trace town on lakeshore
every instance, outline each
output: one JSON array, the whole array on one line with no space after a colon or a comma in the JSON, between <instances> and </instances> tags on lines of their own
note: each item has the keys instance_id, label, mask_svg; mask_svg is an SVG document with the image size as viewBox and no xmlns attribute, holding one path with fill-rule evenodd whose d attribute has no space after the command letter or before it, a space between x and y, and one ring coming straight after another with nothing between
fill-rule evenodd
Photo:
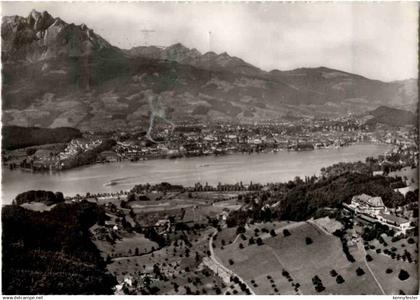
<instances>
[{"instance_id":1,"label":"town on lakeshore","mask_svg":"<svg viewBox=\"0 0 420 300\"><path fill-rule=\"evenodd\" d=\"M241 153L249 154L253 153L287 151L306 151L329 148L338 148L357 143L380 143L392 145L395 149L391 152L407 157L415 166L418 152L415 141L418 130L413 124L395 128L383 124L373 126L362 117L354 116L348 116L333 119L302 119L272 122L261 122L250 124L227 123L217 124L199 124L189 123L177 124L173 132L166 126L156 127L157 134L155 138L159 143L150 141L144 132L138 131L127 132L123 131L113 132L75 132L75 137L68 142L33 146L3 151L2 156L3 166L11 169L18 168L33 172L47 172L63 170L89 164L128 161L135 161L162 158L172 158ZM19 130L13 127L5 129L14 132Z\"/></svg>"},{"instance_id":2,"label":"town on lakeshore","mask_svg":"<svg viewBox=\"0 0 420 300\"><path fill-rule=\"evenodd\" d=\"M331 295L418 295L419 144L417 76L406 65L417 65L417 17L411 18L418 8L416 3L388 3L384 5L285 3L207 3L61 2L2 2L2 267L2 295L16 295ZM400 64L402 54L407 64Z\"/></svg>"}]
</instances>

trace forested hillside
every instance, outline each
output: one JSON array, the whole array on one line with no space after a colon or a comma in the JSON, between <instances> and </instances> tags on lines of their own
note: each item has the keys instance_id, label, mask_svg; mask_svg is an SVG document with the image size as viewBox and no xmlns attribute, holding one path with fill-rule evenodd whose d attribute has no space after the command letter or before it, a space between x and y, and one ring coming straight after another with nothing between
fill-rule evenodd
<instances>
[{"instance_id":1,"label":"forested hillside","mask_svg":"<svg viewBox=\"0 0 420 300\"><path fill-rule=\"evenodd\" d=\"M59 204L50 211L46 212L35 212L13 205L4 207L2 211L2 276L2 294L112 294L112 288L116 283L115 278L105 271L105 263L90 238L89 227L98 222L104 222L105 213L95 204L84 202L75 204Z\"/></svg>"},{"instance_id":2,"label":"forested hillside","mask_svg":"<svg viewBox=\"0 0 420 300\"><path fill-rule=\"evenodd\" d=\"M78 129L65 127L61 128L52 128L25 127L15 126L3 126L2 130L3 144L3 148L9 150L39 145L55 143L64 143L68 142L74 138L81 137L81 133Z\"/></svg>"}]
</instances>

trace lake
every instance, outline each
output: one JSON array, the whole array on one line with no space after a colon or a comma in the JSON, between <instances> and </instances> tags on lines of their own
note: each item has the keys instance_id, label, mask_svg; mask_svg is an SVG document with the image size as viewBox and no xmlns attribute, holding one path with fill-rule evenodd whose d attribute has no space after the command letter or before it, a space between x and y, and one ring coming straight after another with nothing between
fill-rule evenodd
<instances>
[{"instance_id":1,"label":"lake","mask_svg":"<svg viewBox=\"0 0 420 300\"><path fill-rule=\"evenodd\" d=\"M212 156L188 158L151 160L138 162L126 162L92 165L52 174L44 173L31 173L19 170L2 169L2 204L9 204L17 194L30 190L42 190L61 191L67 196L78 194L105 192L112 192L130 189L136 184L145 183L158 183L163 181L190 186L197 182L215 185L219 182L226 183L235 183L241 181L245 184L251 181L260 183L279 182L288 181L296 176L300 177L318 175L321 168L340 162L364 161L366 157L371 156L375 157L389 150L392 146L381 144L357 144L336 149L323 149L311 151L294 152L282 151L275 153L245 154L234 154L222 156ZM114 184L109 184L112 180Z\"/></svg>"}]
</instances>

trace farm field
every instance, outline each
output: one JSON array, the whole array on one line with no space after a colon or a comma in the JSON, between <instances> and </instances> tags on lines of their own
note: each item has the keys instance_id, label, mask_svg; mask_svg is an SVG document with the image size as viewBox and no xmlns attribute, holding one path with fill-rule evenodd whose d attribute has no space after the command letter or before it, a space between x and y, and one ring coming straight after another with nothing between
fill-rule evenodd
<instances>
[{"instance_id":1,"label":"farm field","mask_svg":"<svg viewBox=\"0 0 420 300\"><path fill-rule=\"evenodd\" d=\"M394 295L398 295L401 291L408 295L417 294L418 292L418 265L413 263L404 262L400 260L392 259L391 257L387 256L382 253L378 254L375 251L369 250L368 253L374 259L368 263L384 290L386 294ZM399 273L401 269L407 271L410 276L408 279L403 281L398 278ZM393 273L387 273L386 270L391 269Z\"/></svg>"},{"instance_id":2,"label":"farm field","mask_svg":"<svg viewBox=\"0 0 420 300\"><path fill-rule=\"evenodd\" d=\"M109 203L111 203L117 206L118 207L120 207L121 201L125 200L127 196L128 195L121 195L117 197L113 196L101 196L97 198L97 201L94 201L100 205L105 205Z\"/></svg>"},{"instance_id":3,"label":"farm field","mask_svg":"<svg viewBox=\"0 0 420 300\"><path fill-rule=\"evenodd\" d=\"M188 239L193 244L189 247L181 240L172 243L171 245L144 255L128 257L115 258L108 266L108 270L115 275L120 282L129 277L136 274L148 274L147 276L153 280L151 286L159 289L159 293L168 294L187 294L191 293L208 294L217 294L227 287L220 278L212 273L207 267L202 264L201 259L207 254L208 248L208 239L212 229L194 233L188 234ZM156 267L163 274L165 278L156 278Z\"/></svg>"},{"instance_id":4,"label":"farm field","mask_svg":"<svg viewBox=\"0 0 420 300\"><path fill-rule=\"evenodd\" d=\"M418 294L418 237L413 236L393 241L391 237L384 234L381 236L386 244L386 247L376 239L367 243L366 252L374 259L369 264L383 287L387 294L399 294L401 290L406 294ZM400 280L398 276L401 269L407 271L410 277L406 280ZM406 253L410 256L411 262L406 258ZM396 253L392 257L390 253ZM388 269L393 271L391 273Z\"/></svg>"},{"instance_id":5,"label":"farm field","mask_svg":"<svg viewBox=\"0 0 420 300\"><path fill-rule=\"evenodd\" d=\"M145 196L151 200L147 201L137 201L129 202L129 206L133 208L136 211L150 212L168 209L170 207L182 208L209 206L211 206L220 211L224 209L238 209L240 206L237 199L237 195L227 194L220 192L194 192L190 193L184 192L186 193L170 193L166 195L159 193L159 196L153 193L149 193Z\"/></svg>"},{"instance_id":6,"label":"farm field","mask_svg":"<svg viewBox=\"0 0 420 300\"><path fill-rule=\"evenodd\" d=\"M46 211L50 211L54 206L55 208L56 204L50 205L49 206L43 203L39 202L33 202L29 203L25 203L20 206L22 207L29 210L41 212Z\"/></svg>"},{"instance_id":7,"label":"farm field","mask_svg":"<svg viewBox=\"0 0 420 300\"><path fill-rule=\"evenodd\" d=\"M103 255L104 256L109 255L111 258L116 257L124 257L129 256L140 255L151 251L159 248L158 244L144 237L144 235L135 232L131 233L124 232L124 233L118 235L118 238L116 238L114 243L110 243L107 239L100 239L98 233L96 239L94 239L94 242ZM95 231L95 228L92 228L92 231Z\"/></svg>"},{"instance_id":8,"label":"farm field","mask_svg":"<svg viewBox=\"0 0 420 300\"><path fill-rule=\"evenodd\" d=\"M225 246L223 250L217 247L215 253L222 263L247 281L257 294L317 294L312 280L316 275L320 278L325 289L320 294L352 294L356 291L361 294L381 294L381 291L368 271L363 260L351 264L343 254L341 242L337 237L327 234L314 225L306 222L298 222L283 226L281 230L276 230L277 235L273 237L269 235L260 235L263 241L262 245L243 243L245 247L241 249L235 244ZM333 268L345 281L340 284L336 282L336 277L330 274ZM355 270L360 267L366 272L363 276L357 276ZM286 237L281 233L283 229L287 229L291 234ZM312 243L306 244L307 236L311 239ZM283 271L287 271L287 277Z\"/></svg>"},{"instance_id":9,"label":"farm field","mask_svg":"<svg viewBox=\"0 0 420 300\"><path fill-rule=\"evenodd\" d=\"M104 258L108 261L107 268L116 278L119 283L116 293L131 294L243 294L247 291L237 282L231 282L230 278L217 273L219 266L210 259L209 241L215 230L210 221L221 219L221 215L241 206L236 193L212 192L195 193L185 192L153 193L140 194L134 201L124 202L122 208L107 206L107 219L104 226L95 225L91 229L93 240ZM119 197L115 199L106 198L105 203L119 204ZM235 239L236 233L236 228L231 233Z\"/></svg>"},{"instance_id":10,"label":"farm field","mask_svg":"<svg viewBox=\"0 0 420 300\"><path fill-rule=\"evenodd\" d=\"M158 248L159 247L157 243L145 238L143 234L136 233L132 233L126 237L124 237L116 242L114 246L115 256L127 256L136 255L136 249L139 249L138 254L146 253Z\"/></svg>"},{"instance_id":11,"label":"farm field","mask_svg":"<svg viewBox=\"0 0 420 300\"><path fill-rule=\"evenodd\" d=\"M244 245L248 243L247 240L251 237L256 238L256 231L258 236L268 238L270 230L275 230L276 233L280 234L283 228L290 225L294 223L290 221L272 221L274 222L261 223L247 224L244 229L246 229L242 236L237 233L237 227L228 228L224 228L222 231L218 232L213 241L216 248L224 247L225 245L234 244L238 244L242 243ZM245 243L243 237L246 237Z\"/></svg>"}]
</instances>

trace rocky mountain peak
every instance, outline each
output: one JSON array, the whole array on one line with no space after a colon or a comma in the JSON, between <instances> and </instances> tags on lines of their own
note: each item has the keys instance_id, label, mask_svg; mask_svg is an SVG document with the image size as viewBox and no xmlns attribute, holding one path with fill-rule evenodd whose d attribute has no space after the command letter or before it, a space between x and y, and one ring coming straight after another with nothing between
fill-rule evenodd
<instances>
[{"instance_id":1,"label":"rocky mountain peak","mask_svg":"<svg viewBox=\"0 0 420 300\"><path fill-rule=\"evenodd\" d=\"M42 13L35 10L32 10L28 16L27 19L28 24L31 28L37 32L40 31L45 30L54 23L54 19L47 11L43 11Z\"/></svg>"},{"instance_id":2,"label":"rocky mountain peak","mask_svg":"<svg viewBox=\"0 0 420 300\"><path fill-rule=\"evenodd\" d=\"M195 49L190 49L186 47L182 44L181 43L177 43L175 44L165 48L161 51L161 58L182 63L186 63L189 61L192 63L196 62L196 61L201 55L202 54Z\"/></svg>"},{"instance_id":3,"label":"rocky mountain peak","mask_svg":"<svg viewBox=\"0 0 420 300\"><path fill-rule=\"evenodd\" d=\"M204 57L213 58L217 56L217 55L216 53L212 51L209 51L207 52L203 55Z\"/></svg>"},{"instance_id":4,"label":"rocky mountain peak","mask_svg":"<svg viewBox=\"0 0 420 300\"><path fill-rule=\"evenodd\" d=\"M20 61L33 62L63 56L72 56L70 57L90 55L93 49L111 48L111 45L99 36L84 24L79 25L69 24L59 18L55 18L46 11L40 12L33 9L26 18L17 16L3 18L1 31L2 41L2 58L3 62L12 61Z\"/></svg>"},{"instance_id":5,"label":"rocky mountain peak","mask_svg":"<svg viewBox=\"0 0 420 300\"><path fill-rule=\"evenodd\" d=\"M3 87L2 99L5 125L34 126L69 126L87 129L135 128L149 122L143 95L144 91L151 90L163 97L168 97L168 105L175 119L184 120L191 117L195 120L243 120L247 122L261 118L277 118L289 111L295 112L287 118L297 116L336 116L350 112L359 114L376 108L381 105L415 110L417 103L417 80L386 83L368 79L357 75L322 67L316 68L303 68L287 71L274 70L266 72L235 56L224 53L207 52L202 54L196 49L191 49L178 42L168 47L144 46L123 50L112 46L87 26L68 23L45 12L32 11L27 17L17 16L3 17L1 30L3 73L7 80ZM391 114L381 108L378 122L382 122ZM173 66L178 64L184 65L176 68L176 80L173 80Z\"/></svg>"}]
</instances>

